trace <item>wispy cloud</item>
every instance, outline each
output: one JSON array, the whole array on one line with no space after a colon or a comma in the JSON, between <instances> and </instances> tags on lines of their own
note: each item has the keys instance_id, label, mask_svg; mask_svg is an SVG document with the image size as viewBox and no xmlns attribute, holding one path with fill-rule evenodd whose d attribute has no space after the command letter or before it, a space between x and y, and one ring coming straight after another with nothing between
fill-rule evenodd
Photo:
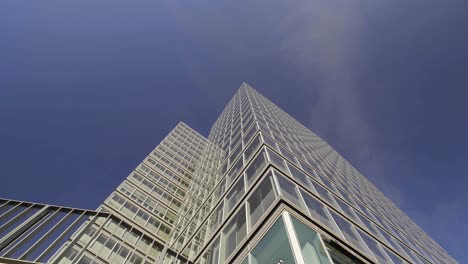
<instances>
[{"instance_id":1,"label":"wispy cloud","mask_svg":"<svg viewBox=\"0 0 468 264\"><path fill-rule=\"evenodd\" d=\"M392 184L385 179L385 172L380 163L372 154L374 133L366 120L359 92L360 64L365 53L363 40L364 28L368 9L376 4L369 1L330 1L318 0L316 1L293 1L288 5L287 14L281 21L280 30L283 37L281 44L284 51L283 55L317 85L310 87L311 92L316 98L310 108L304 110L310 113L308 123L309 127L317 128L319 134L327 135L335 140L338 144L340 149L350 150L350 156L361 164L365 165L367 171L366 175L383 190L396 203L401 205L404 199L403 194Z\"/></svg>"}]
</instances>

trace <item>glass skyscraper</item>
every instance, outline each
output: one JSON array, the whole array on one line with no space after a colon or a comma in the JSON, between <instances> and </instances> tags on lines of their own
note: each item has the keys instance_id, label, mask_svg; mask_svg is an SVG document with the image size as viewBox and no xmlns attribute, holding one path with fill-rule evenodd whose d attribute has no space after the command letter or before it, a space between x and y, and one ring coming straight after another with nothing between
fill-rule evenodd
<instances>
[{"instance_id":1,"label":"glass skyscraper","mask_svg":"<svg viewBox=\"0 0 468 264\"><path fill-rule=\"evenodd\" d=\"M48 245L58 240L40 238L24 243L26 234L41 228L43 216L36 212L57 213L55 207L3 200L0 206L0 260L9 263L177 263L307 264L311 263L340 264L363 263L458 263L327 143L244 82L211 128L207 139L183 123L179 123L104 202L95 212L91 212L60 208L83 216L73 233L55 245L56 250L35 244ZM21 205L27 210L38 209L17 223L18 228L1 229L13 220ZM42 258L30 258L32 250L42 249L35 255ZM58 238L65 237L63 230ZM49 249L48 256L42 252Z\"/></svg>"}]
</instances>

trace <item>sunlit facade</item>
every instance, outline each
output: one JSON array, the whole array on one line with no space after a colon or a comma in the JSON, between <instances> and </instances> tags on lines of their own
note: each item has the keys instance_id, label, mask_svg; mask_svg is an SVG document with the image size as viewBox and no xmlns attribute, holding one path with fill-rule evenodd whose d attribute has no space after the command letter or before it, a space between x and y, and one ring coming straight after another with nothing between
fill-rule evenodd
<instances>
[{"instance_id":1,"label":"sunlit facade","mask_svg":"<svg viewBox=\"0 0 468 264\"><path fill-rule=\"evenodd\" d=\"M199 263L205 264L226 263L258 264L321 263L327 264L374 263L458 263L327 143L244 82L215 122L207 139L182 122L158 145L97 210L99 215L88 218L47 262L56 263Z\"/></svg>"}]
</instances>

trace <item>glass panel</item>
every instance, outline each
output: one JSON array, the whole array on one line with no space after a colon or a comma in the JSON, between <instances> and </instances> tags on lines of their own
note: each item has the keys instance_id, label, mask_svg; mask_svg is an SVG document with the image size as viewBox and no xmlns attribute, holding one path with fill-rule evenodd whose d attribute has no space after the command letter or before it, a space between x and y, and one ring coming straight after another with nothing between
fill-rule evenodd
<instances>
[{"instance_id":1,"label":"glass panel","mask_svg":"<svg viewBox=\"0 0 468 264\"><path fill-rule=\"evenodd\" d=\"M327 255L325 249L322 244L320 238L316 232L295 218L291 217L294 228L301 247L301 251L304 259L307 263L322 264L326 264L330 263Z\"/></svg>"},{"instance_id":2,"label":"glass panel","mask_svg":"<svg viewBox=\"0 0 468 264\"><path fill-rule=\"evenodd\" d=\"M296 160L294 156L289 152L282 147L280 147L281 152L284 157L290 161L290 162L295 164L296 162Z\"/></svg>"},{"instance_id":3,"label":"glass panel","mask_svg":"<svg viewBox=\"0 0 468 264\"><path fill-rule=\"evenodd\" d=\"M334 199L329 191L327 190L319 184L314 184L315 189L321 198L323 199L331 205L334 206L336 205L334 201Z\"/></svg>"},{"instance_id":4,"label":"glass panel","mask_svg":"<svg viewBox=\"0 0 468 264\"><path fill-rule=\"evenodd\" d=\"M384 248L385 253L386 251L387 256L389 256L393 262L393 263L398 264L399 264L403 263L402 259L401 259L392 252L386 248L385 247L381 247Z\"/></svg>"},{"instance_id":5,"label":"glass panel","mask_svg":"<svg viewBox=\"0 0 468 264\"><path fill-rule=\"evenodd\" d=\"M336 191L336 188L333 183L326 178L325 177L321 177L322 183L330 189L330 190L335 191Z\"/></svg>"},{"instance_id":6,"label":"glass panel","mask_svg":"<svg viewBox=\"0 0 468 264\"><path fill-rule=\"evenodd\" d=\"M242 144L239 144L232 152L231 150L231 155L229 159L232 162L237 159L237 158L239 154L242 150Z\"/></svg>"},{"instance_id":7,"label":"glass panel","mask_svg":"<svg viewBox=\"0 0 468 264\"><path fill-rule=\"evenodd\" d=\"M377 259L379 263L387 263L392 264L392 261L387 258L380 248L380 247L376 241L363 232L361 230L357 229L361 237L367 245L370 250Z\"/></svg>"},{"instance_id":8,"label":"glass panel","mask_svg":"<svg viewBox=\"0 0 468 264\"><path fill-rule=\"evenodd\" d=\"M272 176L267 176L269 177L264 178L258 187L249 198L248 201L249 208L250 222L251 226L254 226L260 218L273 202L275 198L275 195L272 184Z\"/></svg>"},{"instance_id":9,"label":"glass panel","mask_svg":"<svg viewBox=\"0 0 468 264\"><path fill-rule=\"evenodd\" d=\"M245 143L249 143L248 142L256 132L257 130L255 126L252 126L252 130L251 128L248 133L245 135L244 140Z\"/></svg>"},{"instance_id":10,"label":"glass panel","mask_svg":"<svg viewBox=\"0 0 468 264\"><path fill-rule=\"evenodd\" d=\"M238 159L234 166L232 167L227 176L227 181L228 187L232 182L239 174L243 166L243 159Z\"/></svg>"},{"instance_id":11,"label":"glass panel","mask_svg":"<svg viewBox=\"0 0 468 264\"><path fill-rule=\"evenodd\" d=\"M304 208L299 198L297 191L296 185L290 181L285 178L284 176L279 175L277 174L279 173L274 173L278 175L277 177L282 196L294 204L299 206L302 208Z\"/></svg>"},{"instance_id":12,"label":"glass panel","mask_svg":"<svg viewBox=\"0 0 468 264\"><path fill-rule=\"evenodd\" d=\"M357 247L369 255L370 255L370 253L366 248L356 232L355 231L353 225L345 219L334 212L332 210L331 214L338 226L341 231L345 237L349 244L353 245Z\"/></svg>"},{"instance_id":13,"label":"glass panel","mask_svg":"<svg viewBox=\"0 0 468 264\"><path fill-rule=\"evenodd\" d=\"M269 150L268 152L268 156L269 156L271 162L275 165L282 170L285 170L285 166L284 161L280 156L273 152Z\"/></svg>"},{"instance_id":14,"label":"glass panel","mask_svg":"<svg viewBox=\"0 0 468 264\"><path fill-rule=\"evenodd\" d=\"M224 215L228 215L235 205L239 200L244 193L244 179L245 178L241 177L237 180L237 182L234 186L229 192L226 196L226 214Z\"/></svg>"},{"instance_id":15,"label":"glass panel","mask_svg":"<svg viewBox=\"0 0 468 264\"><path fill-rule=\"evenodd\" d=\"M238 213L231 219L228 225L224 228L223 233L224 258L225 261L234 250L242 239L246 236L246 218L245 209L243 206Z\"/></svg>"},{"instance_id":16,"label":"glass panel","mask_svg":"<svg viewBox=\"0 0 468 264\"><path fill-rule=\"evenodd\" d=\"M266 137L263 133L262 135L263 137L263 141L266 142L264 143L270 146L271 148L276 150L277 149L276 144L274 141L267 136Z\"/></svg>"},{"instance_id":17,"label":"glass panel","mask_svg":"<svg viewBox=\"0 0 468 264\"><path fill-rule=\"evenodd\" d=\"M215 230L221 223L223 219L223 207L224 203L222 200L220 203L213 213L211 217L212 218L213 226L213 230Z\"/></svg>"},{"instance_id":18,"label":"glass panel","mask_svg":"<svg viewBox=\"0 0 468 264\"><path fill-rule=\"evenodd\" d=\"M219 251L220 245L219 241L220 241L219 237L217 238L216 238L208 250L209 251L206 251L201 259L200 263L203 264L218 264L219 258Z\"/></svg>"},{"instance_id":19,"label":"glass panel","mask_svg":"<svg viewBox=\"0 0 468 264\"><path fill-rule=\"evenodd\" d=\"M341 208L345 215L354 220L356 223L361 224L360 220L355 216L354 211L351 207L342 201L341 199L337 198L335 200L339 205L340 209Z\"/></svg>"},{"instance_id":20,"label":"glass panel","mask_svg":"<svg viewBox=\"0 0 468 264\"><path fill-rule=\"evenodd\" d=\"M258 156L252 161L246 171L246 173L247 185L250 186L255 179L259 176L266 164L266 159L265 154L264 152L260 152Z\"/></svg>"},{"instance_id":21,"label":"glass panel","mask_svg":"<svg viewBox=\"0 0 468 264\"><path fill-rule=\"evenodd\" d=\"M376 227L369 219L364 216L359 214L360 213L356 213L356 214L360 219L362 223L364 223L365 226L370 233L374 235L379 237L381 240L386 241L386 240Z\"/></svg>"},{"instance_id":22,"label":"glass panel","mask_svg":"<svg viewBox=\"0 0 468 264\"><path fill-rule=\"evenodd\" d=\"M254 154L256 149L257 149L260 144L260 138L258 135L251 143L244 152L246 161L250 159L252 155L253 154Z\"/></svg>"},{"instance_id":23,"label":"glass panel","mask_svg":"<svg viewBox=\"0 0 468 264\"><path fill-rule=\"evenodd\" d=\"M263 264L267 263L278 264L276 263L285 264L291 264L296 263L289 243L288 236L285 229L284 223L282 218L280 217L272 227L268 231L258 244L255 247L250 254L251 254L251 264Z\"/></svg>"},{"instance_id":24,"label":"glass panel","mask_svg":"<svg viewBox=\"0 0 468 264\"><path fill-rule=\"evenodd\" d=\"M300 164L304 171L306 171L310 176L314 176L314 173L312 169L306 164L302 162L300 162Z\"/></svg>"},{"instance_id":25,"label":"glass panel","mask_svg":"<svg viewBox=\"0 0 468 264\"><path fill-rule=\"evenodd\" d=\"M310 181L309 181L307 176L304 173L293 166L288 164L288 167L290 171L293 178L297 180L305 186L309 188L312 188Z\"/></svg>"},{"instance_id":26,"label":"glass panel","mask_svg":"<svg viewBox=\"0 0 468 264\"><path fill-rule=\"evenodd\" d=\"M337 227L336 226L329 216L326 209L324 204L323 204L318 200L312 196L308 194L303 191L301 191L302 196L311 215L313 217L318 220L319 220L319 222L324 224L332 230L337 231L338 231Z\"/></svg>"}]
</instances>

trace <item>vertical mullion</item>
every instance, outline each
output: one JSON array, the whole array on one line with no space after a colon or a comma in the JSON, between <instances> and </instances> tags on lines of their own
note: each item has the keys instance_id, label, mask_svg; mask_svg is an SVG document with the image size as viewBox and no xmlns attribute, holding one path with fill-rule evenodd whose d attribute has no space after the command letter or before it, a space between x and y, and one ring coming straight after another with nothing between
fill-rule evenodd
<instances>
[{"instance_id":1,"label":"vertical mullion","mask_svg":"<svg viewBox=\"0 0 468 264\"><path fill-rule=\"evenodd\" d=\"M1 221L8 218L8 217L16 212L21 209L22 205L22 203L18 203L18 204L7 211L1 215L0 216L0 221ZM15 218L16 218L16 216L6 222L1 226L0 227L0 233L7 228L8 228L9 225L11 225L10 221Z\"/></svg>"},{"instance_id":2,"label":"vertical mullion","mask_svg":"<svg viewBox=\"0 0 468 264\"><path fill-rule=\"evenodd\" d=\"M36 228L26 237L32 236L43 230L48 223L57 217L57 216L59 212L58 210L48 216L42 223L38 224ZM32 254L34 250L37 246L35 246L39 243L40 239L38 239L35 243L28 248L19 258L22 259L26 258L31 254ZM24 241L19 242L22 244Z\"/></svg>"},{"instance_id":3,"label":"vertical mullion","mask_svg":"<svg viewBox=\"0 0 468 264\"><path fill-rule=\"evenodd\" d=\"M0 212L10 204L10 201L6 200L0 199L1 204L0 207Z\"/></svg>"},{"instance_id":4,"label":"vertical mullion","mask_svg":"<svg viewBox=\"0 0 468 264\"><path fill-rule=\"evenodd\" d=\"M29 239L43 229L44 225L45 225L54 217L57 212L50 214L40 223L37 222L33 225L35 226L30 233L25 236L13 247L6 252L5 256L7 256L15 253L13 252L18 249L22 245L27 242L28 242L28 238ZM19 259L22 259L26 252L19 257Z\"/></svg>"},{"instance_id":5,"label":"vertical mullion","mask_svg":"<svg viewBox=\"0 0 468 264\"><path fill-rule=\"evenodd\" d=\"M20 222L17 226L3 237L0 241L0 251L8 246L30 228L39 219L44 216L44 212L47 210L48 206L46 206L25 220ZM0 228L0 232L1 232L15 223L22 216L27 212L30 211L33 206L32 203L30 206L11 219ZM14 208L18 209L19 204Z\"/></svg>"},{"instance_id":6,"label":"vertical mullion","mask_svg":"<svg viewBox=\"0 0 468 264\"><path fill-rule=\"evenodd\" d=\"M325 244L320 233L318 231L317 234L319 237L320 242L322 246L323 247L329 261L329 263L335 263L332 260L331 256L329 252L329 251L325 245Z\"/></svg>"},{"instance_id":7,"label":"vertical mullion","mask_svg":"<svg viewBox=\"0 0 468 264\"><path fill-rule=\"evenodd\" d=\"M70 243L62 248L60 248L64 250L58 250L49 260L49 262L51 262L50 260L54 260L54 263L59 263L56 261L63 257L63 256L67 249L68 249L74 246L77 242L81 236L77 235L74 239L70 241ZM108 215L105 220L104 223L97 228L96 232L89 240L78 252L75 258L78 258L88 247L93 241L94 243L94 239L93 237L99 235L99 233L102 229L104 225L111 216L112 215ZM84 232L88 227L92 227L100 216L101 212L97 212L99 213L95 214L93 219L87 224L86 225L81 232ZM93 254L94 257L98 254Z\"/></svg>"},{"instance_id":8,"label":"vertical mullion","mask_svg":"<svg viewBox=\"0 0 468 264\"><path fill-rule=\"evenodd\" d=\"M21 223L21 221L17 221L23 216L29 212L30 212L33 207L33 205L32 204L27 207L20 208L23 209L23 210L7 222L0 228L0 232L5 229L12 225L16 222L20 222ZM26 222L27 221L22 221L22 222Z\"/></svg>"},{"instance_id":9,"label":"vertical mullion","mask_svg":"<svg viewBox=\"0 0 468 264\"><path fill-rule=\"evenodd\" d=\"M299 242L292 223L289 212L284 212L282 215L287 233L289 238L293 254L297 263L298 264L305 264L305 262L302 256L301 249Z\"/></svg>"},{"instance_id":10,"label":"vertical mullion","mask_svg":"<svg viewBox=\"0 0 468 264\"><path fill-rule=\"evenodd\" d=\"M69 231L72 228L78 223L81 218L85 215L86 211L83 211L61 234L48 246L40 256L36 258L35 262L41 262L42 260L46 255L50 253L50 252L58 243ZM66 219L70 218L70 216L74 214L75 209L73 209L64 217L56 224L51 228L44 238L45 239L56 229L65 223Z\"/></svg>"}]
</instances>

